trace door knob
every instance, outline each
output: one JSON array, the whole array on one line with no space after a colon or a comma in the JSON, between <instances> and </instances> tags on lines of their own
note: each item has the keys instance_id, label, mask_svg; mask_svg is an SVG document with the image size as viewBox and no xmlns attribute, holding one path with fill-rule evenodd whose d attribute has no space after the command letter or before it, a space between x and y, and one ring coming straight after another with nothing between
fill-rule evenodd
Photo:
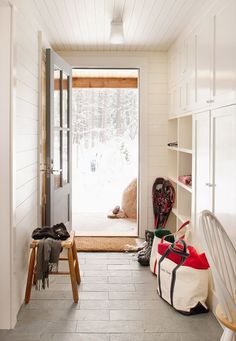
<instances>
[{"instance_id":1,"label":"door knob","mask_svg":"<svg viewBox=\"0 0 236 341\"><path fill-rule=\"evenodd\" d=\"M215 187L215 185L211 183L206 183L205 185L209 187Z\"/></svg>"},{"instance_id":2,"label":"door knob","mask_svg":"<svg viewBox=\"0 0 236 341\"><path fill-rule=\"evenodd\" d=\"M58 169L58 170L51 168L50 170L51 174L57 173L61 173L62 171L62 169Z\"/></svg>"}]
</instances>

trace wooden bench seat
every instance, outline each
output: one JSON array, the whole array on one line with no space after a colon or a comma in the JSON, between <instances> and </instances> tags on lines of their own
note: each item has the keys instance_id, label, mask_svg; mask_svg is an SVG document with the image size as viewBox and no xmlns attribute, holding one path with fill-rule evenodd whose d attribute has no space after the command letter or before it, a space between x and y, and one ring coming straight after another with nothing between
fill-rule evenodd
<instances>
[{"instance_id":1,"label":"wooden bench seat","mask_svg":"<svg viewBox=\"0 0 236 341\"><path fill-rule=\"evenodd\" d=\"M62 248L67 250L67 257L60 256L58 261L68 261L69 267L69 272L63 271L53 272L49 274L56 275L70 275L74 302L77 303L79 298L78 291L78 286L81 280L80 276L79 265L77 254L77 251L74 238L75 233L72 231L69 238L65 241L61 241ZM26 305L29 302L31 294L32 284L36 284L36 259L37 249L39 242L38 240L33 240L30 245L30 254L28 272L25 294L25 301Z\"/></svg>"}]
</instances>

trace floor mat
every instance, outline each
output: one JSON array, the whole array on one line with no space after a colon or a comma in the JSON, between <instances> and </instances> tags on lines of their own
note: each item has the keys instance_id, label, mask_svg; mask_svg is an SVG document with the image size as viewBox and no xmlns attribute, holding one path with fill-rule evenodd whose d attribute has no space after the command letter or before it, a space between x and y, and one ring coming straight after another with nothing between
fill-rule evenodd
<instances>
[{"instance_id":1,"label":"floor mat","mask_svg":"<svg viewBox=\"0 0 236 341\"><path fill-rule=\"evenodd\" d=\"M135 237L92 237L76 236L75 239L77 250L77 251L90 252L88 251L99 252L135 252L139 250L142 246L143 242L143 240Z\"/></svg>"}]
</instances>

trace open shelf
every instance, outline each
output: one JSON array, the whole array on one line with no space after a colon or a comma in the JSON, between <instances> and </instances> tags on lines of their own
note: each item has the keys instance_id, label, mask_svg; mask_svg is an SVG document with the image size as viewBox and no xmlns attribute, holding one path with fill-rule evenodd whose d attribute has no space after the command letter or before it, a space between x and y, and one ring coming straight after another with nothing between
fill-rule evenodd
<instances>
[{"instance_id":1,"label":"open shelf","mask_svg":"<svg viewBox=\"0 0 236 341\"><path fill-rule=\"evenodd\" d=\"M178 173L178 176L187 175L191 175L192 173L192 155L187 153L179 153Z\"/></svg>"},{"instance_id":2,"label":"open shelf","mask_svg":"<svg viewBox=\"0 0 236 341\"><path fill-rule=\"evenodd\" d=\"M179 187L178 190L178 216L180 220L190 220L191 214L191 193L188 191L187 191L181 187Z\"/></svg>"},{"instance_id":3,"label":"open shelf","mask_svg":"<svg viewBox=\"0 0 236 341\"><path fill-rule=\"evenodd\" d=\"M168 148L167 146L168 150L177 151L179 150L178 147L172 147L168 146Z\"/></svg>"},{"instance_id":4,"label":"open shelf","mask_svg":"<svg viewBox=\"0 0 236 341\"><path fill-rule=\"evenodd\" d=\"M182 148L178 148L178 151L184 153L192 154L192 149Z\"/></svg>"},{"instance_id":5,"label":"open shelf","mask_svg":"<svg viewBox=\"0 0 236 341\"><path fill-rule=\"evenodd\" d=\"M171 119L170 121L169 119L168 130L168 143L170 142L174 142L178 141L178 120L176 119Z\"/></svg>"},{"instance_id":6,"label":"open shelf","mask_svg":"<svg viewBox=\"0 0 236 341\"><path fill-rule=\"evenodd\" d=\"M183 183L178 180L177 179L177 184L184 189L190 192L191 194L192 190L192 187L188 185L183 184Z\"/></svg>"},{"instance_id":7,"label":"open shelf","mask_svg":"<svg viewBox=\"0 0 236 341\"><path fill-rule=\"evenodd\" d=\"M172 210L169 220L168 227L171 228L174 223L176 230L184 222L191 219L192 191L192 187L185 184L178 180L178 176L188 175L192 175L192 114L187 114L189 115L181 116L169 119L168 124L169 127L168 132L168 142L177 142L179 146L175 147L167 147L168 159L168 178L172 183L176 191L176 201Z\"/></svg>"},{"instance_id":8,"label":"open shelf","mask_svg":"<svg viewBox=\"0 0 236 341\"><path fill-rule=\"evenodd\" d=\"M168 177L172 179L176 182L177 180L177 153L173 151L169 150L168 151Z\"/></svg>"},{"instance_id":9,"label":"open shelf","mask_svg":"<svg viewBox=\"0 0 236 341\"><path fill-rule=\"evenodd\" d=\"M190 115L190 116L179 117L179 130L178 135L179 133L178 140L179 144L178 145L179 148L190 149L191 151L192 147L192 116Z\"/></svg>"}]
</instances>

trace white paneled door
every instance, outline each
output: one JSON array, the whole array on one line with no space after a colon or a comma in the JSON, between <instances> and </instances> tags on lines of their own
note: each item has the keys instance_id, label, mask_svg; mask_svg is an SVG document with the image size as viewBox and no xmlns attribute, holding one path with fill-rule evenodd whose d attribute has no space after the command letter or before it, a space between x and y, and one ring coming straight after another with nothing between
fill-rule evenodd
<instances>
[{"instance_id":1,"label":"white paneled door","mask_svg":"<svg viewBox=\"0 0 236 341\"><path fill-rule=\"evenodd\" d=\"M211 31L210 22L210 16L206 15L201 22L197 28L195 33L196 35L196 105L200 108L205 107L209 103L210 99L210 82L211 80L210 76L211 64L211 44L210 35Z\"/></svg>"},{"instance_id":2,"label":"white paneled door","mask_svg":"<svg viewBox=\"0 0 236 341\"><path fill-rule=\"evenodd\" d=\"M235 228L236 216L236 154L235 150L236 142L236 105L232 105L209 111L203 112L194 116L194 169L194 205L193 210L195 218L195 224L198 225L198 216L201 211L207 209L213 212L221 222L236 246L236 232Z\"/></svg>"},{"instance_id":3,"label":"white paneled door","mask_svg":"<svg viewBox=\"0 0 236 341\"><path fill-rule=\"evenodd\" d=\"M230 0L225 2L223 8L221 3L220 9L216 9L213 16L213 25L214 29L213 44L213 75L212 96L216 104L226 104L235 100L236 100L236 38L235 40L236 32L236 22L235 18L236 8L236 0Z\"/></svg>"},{"instance_id":4,"label":"white paneled door","mask_svg":"<svg viewBox=\"0 0 236 341\"><path fill-rule=\"evenodd\" d=\"M211 202L210 167L210 111L206 111L195 115L193 122L193 133L194 149L193 158L194 162L193 166L194 174L194 178L195 206L194 210L195 214L195 224L198 224L198 216L201 211L206 209L211 210Z\"/></svg>"},{"instance_id":5,"label":"white paneled door","mask_svg":"<svg viewBox=\"0 0 236 341\"><path fill-rule=\"evenodd\" d=\"M236 144L236 105L224 107L212 111L211 123L212 127L212 158L213 180L213 211L222 223L226 230L233 239L236 246L236 232L235 228L236 224L236 150L235 152Z\"/></svg>"}]
</instances>

